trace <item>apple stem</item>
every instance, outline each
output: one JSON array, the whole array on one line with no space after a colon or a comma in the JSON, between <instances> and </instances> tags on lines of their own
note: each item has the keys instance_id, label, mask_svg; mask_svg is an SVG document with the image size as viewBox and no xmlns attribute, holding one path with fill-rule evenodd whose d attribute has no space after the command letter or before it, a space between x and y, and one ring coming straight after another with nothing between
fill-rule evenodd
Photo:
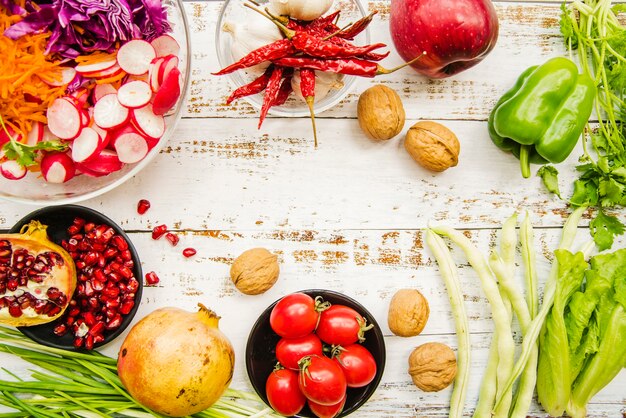
<instances>
[{"instance_id":1,"label":"apple stem","mask_svg":"<svg viewBox=\"0 0 626 418\"><path fill-rule=\"evenodd\" d=\"M412 64L424 56L427 55L427 51L423 51L420 55L405 63L396 67L389 69L387 69L379 65L378 66L376 73L376 75L389 74L401 69Z\"/></svg>"}]
</instances>

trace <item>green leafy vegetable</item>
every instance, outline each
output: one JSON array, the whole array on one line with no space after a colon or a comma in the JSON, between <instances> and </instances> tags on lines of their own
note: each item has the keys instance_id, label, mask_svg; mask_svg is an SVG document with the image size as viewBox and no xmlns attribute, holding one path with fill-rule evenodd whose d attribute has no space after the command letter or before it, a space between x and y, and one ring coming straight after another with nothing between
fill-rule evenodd
<instances>
[{"instance_id":1,"label":"green leafy vegetable","mask_svg":"<svg viewBox=\"0 0 626 418\"><path fill-rule=\"evenodd\" d=\"M591 233L598 248L601 251L611 248L613 244L615 236L624 233L624 225L614 216L608 215L601 210L599 210L595 218L590 223Z\"/></svg>"},{"instance_id":2,"label":"green leafy vegetable","mask_svg":"<svg viewBox=\"0 0 626 418\"><path fill-rule=\"evenodd\" d=\"M564 313L567 305L572 296L580 287L583 281L585 272L588 266L582 253L573 254L566 250L556 250L555 254L558 265L558 277L553 307L546 318L539 340L539 355L537 389L538 399L546 411L552 416L561 416L568 404L571 388L570 355L568 347L568 335Z\"/></svg>"},{"instance_id":3,"label":"green leafy vegetable","mask_svg":"<svg viewBox=\"0 0 626 418\"><path fill-rule=\"evenodd\" d=\"M544 185L548 191L555 194L560 198L561 198L558 181L558 170L554 166L548 165L544 165L538 170L537 175L541 177Z\"/></svg>"}]
</instances>

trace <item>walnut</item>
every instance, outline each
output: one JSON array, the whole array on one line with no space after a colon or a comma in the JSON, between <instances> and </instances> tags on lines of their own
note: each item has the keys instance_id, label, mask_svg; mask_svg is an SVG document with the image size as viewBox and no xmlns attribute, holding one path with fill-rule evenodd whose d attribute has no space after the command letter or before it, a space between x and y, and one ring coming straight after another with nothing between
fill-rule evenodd
<instances>
[{"instance_id":1,"label":"walnut","mask_svg":"<svg viewBox=\"0 0 626 418\"><path fill-rule=\"evenodd\" d=\"M429 317L429 306L427 300L418 290L412 289L401 289L395 293L389 305L388 318L388 325L391 331L396 335L404 337L408 337L415 336L421 333Z\"/></svg>"},{"instance_id":2,"label":"walnut","mask_svg":"<svg viewBox=\"0 0 626 418\"><path fill-rule=\"evenodd\" d=\"M279 266L276 255L263 248L254 248L244 252L236 258L230 269L230 275L231 279L239 291L245 294L251 295L255 295L263 293L272 287L278 279L279 271Z\"/></svg>"},{"instance_id":3,"label":"walnut","mask_svg":"<svg viewBox=\"0 0 626 418\"><path fill-rule=\"evenodd\" d=\"M457 165L460 146L458 139L455 134L446 127L436 122L428 121L423 121L417 123L411 127L407 133L405 143L405 147L407 151L416 162L425 168L433 171L440 172Z\"/></svg>"},{"instance_id":4,"label":"walnut","mask_svg":"<svg viewBox=\"0 0 626 418\"><path fill-rule=\"evenodd\" d=\"M357 115L360 127L369 138L376 140L388 140L399 134L403 129L405 121L405 112L400 98L396 92L390 88L382 85L376 85L364 91L359 97L357 109Z\"/></svg>"},{"instance_id":5,"label":"walnut","mask_svg":"<svg viewBox=\"0 0 626 418\"><path fill-rule=\"evenodd\" d=\"M413 350L409 358L409 372L415 385L422 390L426 392L433 392L442 390L451 384L456 375L457 368L455 355L452 349L444 344L436 342L430 342L419 346Z\"/></svg>"}]
</instances>

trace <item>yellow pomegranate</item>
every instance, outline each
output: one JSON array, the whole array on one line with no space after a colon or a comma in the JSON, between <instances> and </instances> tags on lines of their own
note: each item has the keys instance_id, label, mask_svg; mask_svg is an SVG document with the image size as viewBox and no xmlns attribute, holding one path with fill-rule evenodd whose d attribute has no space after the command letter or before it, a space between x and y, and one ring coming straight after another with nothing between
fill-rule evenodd
<instances>
[{"instance_id":1,"label":"yellow pomegranate","mask_svg":"<svg viewBox=\"0 0 626 418\"><path fill-rule=\"evenodd\" d=\"M50 322L61 316L69 304L76 286L76 268L71 256L62 248L49 240L47 234L47 226L37 221L32 221L23 227L19 234L0 234L0 323L12 326L31 326Z\"/></svg>"},{"instance_id":2,"label":"yellow pomegranate","mask_svg":"<svg viewBox=\"0 0 626 418\"><path fill-rule=\"evenodd\" d=\"M199 303L199 312L190 312L172 307L157 309L145 317L132 328L121 347L118 356L118 374L123 384L130 394L140 403L156 412L169 416L176 417L190 415L201 411L209 407L219 399L228 386L232 378L234 367L234 351L229 340L218 328L219 316Z\"/></svg>"}]
</instances>

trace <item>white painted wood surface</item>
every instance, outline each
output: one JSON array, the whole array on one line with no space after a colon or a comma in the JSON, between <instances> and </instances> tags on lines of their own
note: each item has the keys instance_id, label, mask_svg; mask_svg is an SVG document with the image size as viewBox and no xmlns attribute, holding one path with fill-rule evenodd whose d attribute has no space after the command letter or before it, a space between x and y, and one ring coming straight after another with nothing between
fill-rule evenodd
<instances>
[{"instance_id":1,"label":"white painted wood surface","mask_svg":"<svg viewBox=\"0 0 626 418\"><path fill-rule=\"evenodd\" d=\"M257 112L242 101L231 107L223 103L231 90L226 79L209 75L219 67L214 52L215 25L221 2L186 2L192 37L192 80L185 115L169 144L147 169L114 191L82 203L108 215L128 230L141 256L144 271L155 270L161 278L160 286L147 288L136 320L158 307L171 306L193 309L198 301L209 305L222 315L221 327L234 343L238 360L232 387L249 390L243 358L247 335L258 314L270 303L289 292L309 288L326 288L346 293L365 304L385 330L388 360L381 385L371 400L353 416L447 417L450 389L437 393L423 393L413 386L406 371L408 354L415 346L431 340L457 346L445 289L429 251L424 248L421 230L431 221L465 229L485 252L495 241L501 223L514 212L529 211L535 226L540 265L544 274L567 212L565 203L546 193L537 178L521 179L516 159L497 150L489 141L485 120L494 103L526 67L565 53L558 29L559 3L497 2L501 36L495 49L480 65L457 76L435 82L407 70L372 80L361 80L355 90L336 107L318 116L320 147L314 150L308 119L272 118L257 132ZM404 151L402 140L407 128L420 119L440 120L457 134L462 145L459 166L436 175L419 168ZM358 94L373 83L384 83L400 93L408 118L403 134L385 143L375 143L362 136L355 118ZM474 273L456 250L472 335L471 384L465 412L469 415L475 403L493 326L486 301ZM259 245L280 254L281 274L278 283L263 296L241 296L228 279L229 263L242 251ZM431 317L421 336L407 339L392 336L386 325L388 301L396 290L408 287L420 289L430 302ZM626 372L622 372L589 406L590 417L626 417ZM388 29L388 1L371 1L367 8L381 11L371 27L371 39L391 44ZM0 205L0 229L8 229L33 207L2 201ZM150 238L150 228L163 222L182 235L178 248ZM571 189L578 149L560 168L565 196ZM153 207L142 217L134 211L139 198L149 198ZM199 250L196 258L183 259L179 251L188 245ZM578 244L588 239L587 215L579 232ZM401 61L394 50L384 64L390 68ZM103 349L106 354L115 355L122 338ZM536 404L531 413L546 416ZM623 238L613 248L625 247ZM626 221L623 211L616 214Z\"/></svg>"}]
</instances>

